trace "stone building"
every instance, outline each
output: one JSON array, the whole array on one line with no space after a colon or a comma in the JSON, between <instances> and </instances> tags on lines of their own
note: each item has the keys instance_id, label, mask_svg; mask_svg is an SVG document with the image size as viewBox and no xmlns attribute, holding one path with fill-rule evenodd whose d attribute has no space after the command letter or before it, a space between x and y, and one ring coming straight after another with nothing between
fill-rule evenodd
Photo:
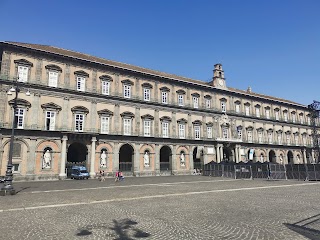
<instances>
[{"instance_id":1,"label":"stone building","mask_svg":"<svg viewBox=\"0 0 320 240\"><path fill-rule=\"evenodd\" d=\"M1 63L0 92L0 129L0 163L1 175L5 175L8 157L13 116L14 93L10 95L10 88L17 83L20 89L17 100L16 123L16 136L13 147L13 160L15 179L39 179L64 178L68 176L70 167L79 164L86 165L92 177L102 169L110 175L120 169L127 175L141 176L147 175L190 174L195 168L212 161L251 161L286 163L301 163L313 161L310 115L307 106L282 99L255 93L249 88L245 91L228 87L221 64L214 65L212 82L200 81L108 60L51 46L10 42L0 42Z\"/></svg>"}]
</instances>

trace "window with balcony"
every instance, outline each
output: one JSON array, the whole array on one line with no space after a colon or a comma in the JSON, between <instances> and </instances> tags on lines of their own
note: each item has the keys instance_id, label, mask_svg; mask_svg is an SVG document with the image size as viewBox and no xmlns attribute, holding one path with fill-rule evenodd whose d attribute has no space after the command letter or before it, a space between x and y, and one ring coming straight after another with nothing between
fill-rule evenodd
<instances>
[{"instance_id":1,"label":"window with balcony","mask_svg":"<svg viewBox=\"0 0 320 240\"><path fill-rule=\"evenodd\" d=\"M75 131L78 132L83 132L84 130L84 125L85 115L82 113L77 113L73 116L75 116Z\"/></svg>"},{"instance_id":2,"label":"window with balcony","mask_svg":"<svg viewBox=\"0 0 320 240\"><path fill-rule=\"evenodd\" d=\"M179 125L178 123L179 133L179 137L180 139L184 139L185 137L185 124L181 123Z\"/></svg>"},{"instance_id":3,"label":"window with balcony","mask_svg":"<svg viewBox=\"0 0 320 240\"><path fill-rule=\"evenodd\" d=\"M184 95L178 95L178 105L180 106L184 106Z\"/></svg>"},{"instance_id":4,"label":"window with balcony","mask_svg":"<svg viewBox=\"0 0 320 240\"><path fill-rule=\"evenodd\" d=\"M211 139L213 137L212 130L212 126L207 126L207 138Z\"/></svg>"},{"instance_id":5,"label":"window with balcony","mask_svg":"<svg viewBox=\"0 0 320 240\"><path fill-rule=\"evenodd\" d=\"M169 122L164 121L163 123L162 121L162 137L164 138L168 138L169 136Z\"/></svg>"},{"instance_id":6,"label":"window with balcony","mask_svg":"<svg viewBox=\"0 0 320 240\"><path fill-rule=\"evenodd\" d=\"M148 88L144 88L144 101L150 101L151 90Z\"/></svg>"},{"instance_id":7,"label":"window with balcony","mask_svg":"<svg viewBox=\"0 0 320 240\"><path fill-rule=\"evenodd\" d=\"M193 106L194 108L198 108L199 106L199 98L194 96L193 99Z\"/></svg>"},{"instance_id":8,"label":"window with balcony","mask_svg":"<svg viewBox=\"0 0 320 240\"><path fill-rule=\"evenodd\" d=\"M22 129L24 128L25 109L23 108L16 108L15 113L15 128Z\"/></svg>"},{"instance_id":9,"label":"window with balcony","mask_svg":"<svg viewBox=\"0 0 320 240\"><path fill-rule=\"evenodd\" d=\"M199 125L195 125L194 128L195 139L198 140L200 140L200 126Z\"/></svg>"},{"instance_id":10,"label":"window with balcony","mask_svg":"<svg viewBox=\"0 0 320 240\"><path fill-rule=\"evenodd\" d=\"M85 91L85 77L82 77L78 76L77 79L77 90L80 91Z\"/></svg>"},{"instance_id":11,"label":"window with balcony","mask_svg":"<svg viewBox=\"0 0 320 240\"><path fill-rule=\"evenodd\" d=\"M221 101L221 110L222 112L226 112L226 102L225 101Z\"/></svg>"},{"instance_id":12,"label":"window with balcony","mask_svg":"<svg viewBox=\"0 0 320 240\"><path fill-rule=\"evenodd\" d=\"M164 104L168 104L168 92L163 92L161 93L162 99L162 103Z\"/></svg>"},{"instance_id":13,"label":"window with balcony","mask_svg":"<svg viewBox=\"0 0 320 240\"><path fill-rule=\"evenodd\" d=\"M102 94L105 95L110 95L110 82L105 80L101 82L102 84Z\"/></svg>"},{"instance_id":14,"label":"window with balcony","mask_svg":"<svg viewBox=\"0 0 320 240\"><path fill-rule=\"evenodd\" d=\"M45 126L45 130L47 130L51 131L55 130L55 126L56 112L54 111L46 111Z\"/></svg>"},{"instance_id":15,"label":"window with balcony","mask_svg":"<svg viewBox=\"0 0 320 240\"><path fill-rule=\"evenodd\" d=\"M101 116L101 134L109 134L110 122L110 117L108 116Z\"/></svg>"},{"instance_id":16,"label":"window with balcony","mask_svg":"<svg viewBox=\"0 0 320 240\"><path fill-rule=\"evenodd\" d=\"M144 136L148 136L147 137L151 136L151 120L144 120Z\"/></svg>"},{"instance_id":17,"label":"window with balcony","mask_svg":"<svg viewBox=\"0 0 320 240\"><path fill-rule=\"evenodd\" d=\"M123 130L124 128L123 133L125 135L131 135L131 127L132 119L130 118L124 118L123 121Z\"/></svg>"},{"instance_id":18,"label":"window with balcony","mask_svg":"<svg viewBox=\"0 0 320 240\"><path fill-rule=\"evenodd\" d=\"M131 85L128 85L124 84L123 87L124 98L131 98Z\"/></svg>"}]
</instances>

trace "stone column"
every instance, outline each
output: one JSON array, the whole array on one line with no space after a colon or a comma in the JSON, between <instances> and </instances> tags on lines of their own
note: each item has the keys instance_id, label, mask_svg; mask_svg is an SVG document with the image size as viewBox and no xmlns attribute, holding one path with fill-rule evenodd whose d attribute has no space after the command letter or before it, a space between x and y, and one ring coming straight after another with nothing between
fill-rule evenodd
<instances>
[{"instance_id":1,"label":"stone column","mask_svg":"<svg viewBox=\"0 0 320 240\"><path fill-rule=\"evenodd\" d=\"M303 153L304 164L307 164L307 160L306 151L304 148Z\"/></svg>"},{"instance_id":2,"label":"stone column","mask_svg":"<svg viewBox=\"0 0 320 240\"><path fill-rule=\"evenodd\" d=\"M155 166L155 172L156 176L159 176L160 174L160 158L159 145L157 144L155 144L155 164L154 162Z\"/></svg>"},{"instance_id":3,"label":"stone column","mask_svg":"<svg viewBox=\"0 0 320 240\"><path fill-rule=\"evenodd\" d=\"M37 59L36 64L35 80L35 83L38 84L49 85L47 84L46 83L46 79L42 79L42 63L43 63L42 59Z\"/></svg>"},{"instance_id":4,"label":"stone column","mask_svg":"<svg viewBox=\"0 0 320 240\"><path fill-rule=\"evenodd\" d=\"M221 143L220 148L220 160L224 160L223 150L223 146Z\"/></svg>"},{"instance_id":5,"label":"stone column","mask_svg":"<svg viewBox=\"0 0 320 240\"><path fill-rule=\"evenodd\" d=\"M133 165L134 169L134 176L140 176L140 144L135 144L135 148L134 161Z\"/></svg>"},{"instance_id":6,"label":"stone column","mask_svg":"<svg viewBox=\"0 0 320 240\"><path fill-rule=\"evenodd\" d=\"M239 156L238 157L240 163L241 160L241 146L238 147L238 152Z\"/></svg>"},{"instance_id":7,"label":"stone column","mask_svg":"<svg viewBox=\"0 0 320 240\"><path fill-rule=\"evenodd\" d=\"M176 145L171 145L172 147L172 154L171 165L172 173L174 176L177 172L177 166L176 155L177 157L176 152L176 147L177 149Z\"/></svg>"},{"instance_id":8,"label":"stone column","mask_svg":"<svg viewBox=\"0 0 320 240\"><path fill-rule=\"evenodd\" d=\"M217 163L220 163L221 162L220 157L220 144L217 144L216 151L216 155Z\"/></svg>"},{"instance_id":9,"label":"stone column","mask_svg":"<svg viewBox=\"0 0 320 240\"><path fill-rule=\"evenodd\" d=\"M64 87L68 89L70 89L70 65L68 64L65 65L64 78Z\"/></svg>"},{"instance_id":10,"label":"stone column","mask_svg":"<svg viewBox=\"0 0 320 240\"><path fill-rule=\"evenodd\" d=\"M239 161L239 149L238 145L236 145L235 150L235 162L238 163Z\"/></svg>"},{"instance_id":11,"label":"stone column","mask_svg":"<svg viewBox=\"0 0 320 240\"><path fill-rule=\"evenodd\" d=\"M117 142L114 143L113 154L113 158L112 171L115 172L119 170L119 143Z\"/></svg>"},{"instance_id":12,"label":"stone column","mask_svg":"<svg viewBox=\"0 0 320 240\"><path fill-rule=\"evenodd\" d=\"M92 137L91 142L91 150L90 167L90 177L93 178L96 176L95 169L95 164L96 148L96 141L97 141L96 137Z\"/></svg>"},{"instance_id":13,"label":"stone column","mask_svg":"<svg viewBox=\"0 0 320 240\"><path fill-rule=\"evenodd\" d=\"M62 139L61 155L60 168L60 172L59 177L63 179L64 178L66 177L65 166L66 168L66 158L67 146L67 142L68 138L65 134Z\"/></svg>"},{"instance_id":14,"label":"stone column","mask_svg":"<svg viewBox=\"0 0 320 240\"><path fill-rule=\"evenodd\" d=\"M120 108L119 104L115 104L114 111L114 122L113 126L114 126L113 132L118 135L121 134L122 130L121 130L122 128L121 123L122 125L122 121L120 121L120 115L119 110L120 112Z\"/></svg>"},{"instance_id":15,"label":"stone column","mask_svg":"<svg viewBox=\"0 0 320 240\"><path fill-rule=\"evenodd\" d=\"M193 171L194 167L193 157L192 146L189 146L189 162L190 170Z\"/></svg>"},{"instance_id":16,"label":"stone column","mask_svg":"<svg viewBox=\"0 0 320 240\"><path fill-rule=\"evenodd\" d=\"M35 157L36 147L36 143L37 139L30 139L30 143L29 147L30 147L29 149L27 161L27 175L33 175L35 172Z\"/></svg>"}]
</instances>

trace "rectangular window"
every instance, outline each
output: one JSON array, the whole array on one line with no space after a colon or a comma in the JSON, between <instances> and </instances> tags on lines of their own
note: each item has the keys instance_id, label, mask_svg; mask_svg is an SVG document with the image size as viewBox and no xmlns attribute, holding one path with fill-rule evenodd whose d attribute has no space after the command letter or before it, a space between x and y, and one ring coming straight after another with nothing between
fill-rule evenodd
<instances>
[{"instance_id":1,"label":"rectangular window","mask_svg":"<svg viewBox=\"0 0 320 240\"><path fill-rule=\"evenodd\" d=\"M236 103L235 108L236 113L240 113L240 104L237 104Z\"/></svg>"},{"instance_id":2,"label":"rectangular window","mask_svg":"<svg viewBox=\"0 0 320 240\"><path fill-rule=\"evenodd\" d=\"M273 142L273 136L272 132L268 132L268 140L269 144L272 144Z\"/></svg>"},{"instance_id":3,"label":"rectangular window","mask_svg":"<svg viewBox=\"0 0 320 240\"><path fill-rule=\"evenodd\" d=\"M256 117L260 117L260 108L256 108Z\"/></svg>"},{"instance_id":4,"label":"rectangular window","mask_svg":"<svg viewBox=\"0 0 320 240\"><path fill-rule=\"evenodd\" d=\"M200 139L200 126L194 126L195 135L195 139L198 140Z\"/></svg>"},{"instance_id":5,"label":"rectangular window","mask_svg":"<svg viewBox=\"0 0 320 240\"><path fill-rule=\"evenodd\" d=\"M25 109L17 108L15 114L15 128L22 129L24 128L24 117Z\"/></svg>"},{"instance_id":6,"label":"rectangular window","mask_svg":"<svg viewBox=\"0 0 320 240\"><path fill-rule=\"evenodd\" d=\"M226 102L222 101L221 104L221 110L222 112L226 112Z\"/></svg>"},{"instance_id":7,"label":"rectangular window","mask_svg":"<svg viewBox=\"0 0 320 240\"><path fill-rule=\"evenodd\" d=\"M270 119L270 110L268 109L267 108L265 114L266 112L266 118L269 119Z\"/></svg>"},{"instance_id":8,"label":"rectangular window","mask_svg":"<svg viewBox=\"0 0 320 240\"><path fill-rule=\"evenodd\" d=\"M151 93L150 89L146 88L144 90L144 101L150 101L150 93Z\"/></svg>"},{"instance_id":9,"label":"rectangular window","mask_svg":"<svg viewBox=\"0 0 320 240\"><path fill-rule=\"evenodd\" d=\"M109 132L109 130L110 118L106 116L101 116L101 133L104 134L108 134Z\"/></svg>"},{"instance_id":10,"label":"rectangular window","mask_svg":"<svg viewBox=\"0 0 320 240\"><path fill-rule=\"evenodd\" d=\"M263 141L263 136L262 131L259 131L258 134L258 139L259 143L262 143Z\"/></svg>"},{"instance_id":11,"label":"rectangular window","mask_svg":"<svg viewBox=\"0 0 320 240\"><path fill-rule=\"evenodd\" d=\"M144 120L144 136L151 136L151 121L149 120Z\"/></svg>"},{"instance_id":12,"label":"rectangular window","mask_svg":"<svg viewBox=\"0 0 320 240\"><path fill-rule=\"evenodd\" d=\"M169 137L169 123L167 122L162 122L162 137L167 138Z\"/></svg>"},{"instance_id":13,"label":"rectangular window","mask_svg":"<svg viewBox=\"0 0 320 240\"><path fill-rule=\"evenodd\" d=\"M27 82L28 80L28 74L29 68L24 66L18 66L18 81L21 82Z\"/></svg>"},{"instance_id":14,"label":"rectangular window","mask_svg":"<svg viewBox=\"0 0 320 240\"><path fill-rule=\"evenodd\" d=\"M183 106L184 104L184 102L183 95L178 95L178 104L179 106Z\"/></svg>"},{"instance_id":15,"label":"rectangular window","mask_svg":"<svg viewBox=\"0 0 320 240\"><path fill-rule=\"evenodd\" d=\"M245 106L245 115L248 116L250 115L250 106Z\"/></svg>"},{"instance_id":16,"label":"rectangular window","mask_svg":"<svg viewBox=\"0 0 320 240\"><path fill-rule=\"evenodd\" d=\"M211 99L206 99L205 101L205 105L207 109L210 109L211 107Z\"/></svg>"},{"instance_id":17,"label":"rectangular window","mask_svg":"<svg viewBox=\"0 0 320 240\"><path fill-rule=\"evenodd\" d=\"M168 104L168 93L166 92L162 92L162 103L164 104Z\"/></svg>"},{"instance_id":18,"label":"rectangular window","mask_svg":"<svg viewBox=\"0 0 320 240\"><path fill-rule=\"evenodd\" d=\"M84 128L84 114L75 114L75 131L79 132L83 132Z\"/></svg>"},{"instance_id":19,"label":"rectangular window","mask_svg":"<svg viewBox=\"0 0 320 240\"><path fill-rule=\"evenodd\" d=\"M54 111L46 111L45 128L46 126L45 130L49 130L51 131L55 130L55 119L56 115Z\"/></svg>"},{"instance_id":20,"label":"rectangular window","mask_svg":"<svg viewBox=\"0 0 320 240\"><path fill-rule=\"evenodd\" d=\"M224 139L228 139L228 128L223 128L222 130L222 134Z\"/></svg>"},{"instance_id":21,"label":"rectangular window","mask_svg":"<svg viewBox=\"0 0 320 240\"><path fill-rule=\"evenodd\" d=\"M252 142L253 140L252 131L248 130L250 131L247 131L247 134L248 142Z\"/></svg>"},{"instance_id":22,"label":"rectangular window","mask_svg":"<svg viewBox=\"0 0 320 240\"><path fill-rule=\"evenodd\" d=\"M123 119L124 125L124 135L131 135L131 124L132 120L130 119Z\"/></svg>"},{"instance_id":23,"label":"rectangular window","mask_svg":"<svg viewBox=\"0 0 320 240\"><path fill-rule=\"evenodd\" d=\"M193 97L193 104L194 108L198 108L199 104L199 98L197 97Z\"/></svg>"},{"instance_id":24,"label":"rectangular window","mask_svg":"<svg viewBox=\"0 0 320 240\"><path fill-rule=\"evenodd\" d=\"M55 72L49 71L49 75L48 86L53 87L57 87L58 79L58 72Z\"/></svg>"},{"instance_id":25,"label":"rectangular window","mask_svg":"<svg viewBox=\"0 0 320 240\"><path fill-rule=\"evenodd\" d=\"M14 163L12 164L13 168L12 169L13 173L19 173L20 171L20 164L18 163Z\"/></svg>"},{"instance_id":26,"label":"rectangular window","mask_svg":"<svg viewBox=\"0 0 320 240\"><path fill-rule=\"evenodd\" d=\"M179 124L179 138L184 139L185 137L185 125L183 124Z\"/></svg>"},{"instance_id":27,"label":"rectangular window","mask_svg":"<svg viewBox=\"0 0 320 240\"><path fill-rule=\"evenodd\" d=\"M288 121L288 116L287 112L284 112L284 121Z\"/></svg>"},{"instance_id":28,"label":"rectangular window","mask_svg":"<svg viewBox=\"0 0 320 240\"><path fill-rule=\"evenodd\" d=\"M210 126L211 127L207 127L207 138L212 138L213 137L212 134L212 127Z\"/></svg>"},{"instance_id":29,"label":"rectangular window","mask_svg":"<svg viewBox=\"0 0 320 240\"><path fill-rule=\"evenodd\" d=\"M279 111L275 111L275 120L279 120Z\"/></svg>"},{"instance_id":30,"label":"rectangular window","mask_svg":"<svg viewBox=\"0 0 320 240\"><path fill-rule=\"evenodd\" d=\"M131 86L129 85L124 85L124 98L131 98Z\"/></svg>"},{"instance_id":31,"label":"rectangular window","mask_svg":"<svg viewBox=\"0 0 320 240\"><path fill-rule=\"evenodd\" d=\"M242 139L242 129L243 128L239 127L237 129L237 134L239 139Z\"/></svg>"},{"instance_id":32,"label":"rectangular window","mask_svg":"<svg viewBox=\"0 0 320 240\"><path fill-rule=\"evenodd\" d=\"M77 77L77 90L80 91L85 91L85 78L83 77Z\"/></svg>"},{"instance_id":33,"label":"rectangular window","mask_svg":"<svg viewBox=\"0 0 320 240\"><path fill-rule=\"evenodd\" d=\"M102 81L102 94L105 95L109 95L110 93L110 82L108 81Z\"/></svg>"},{"instance_id":34,"label":"rectangular window","mask_svg":"<svg viewBox=\"0 0 320 240\"><path fill-rule=\"evenodd\" d=\"M292 122L295 123L296 121L296 114L292 114Z\"/></svg>"}]
</instances>

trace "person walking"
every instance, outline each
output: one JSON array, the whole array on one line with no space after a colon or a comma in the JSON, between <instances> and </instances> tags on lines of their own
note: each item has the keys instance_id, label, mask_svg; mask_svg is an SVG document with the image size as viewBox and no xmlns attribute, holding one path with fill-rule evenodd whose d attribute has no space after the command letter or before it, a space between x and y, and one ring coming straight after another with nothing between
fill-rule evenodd
<instances>
[{"instance_id":1,"label":"person walking","mask_svg":"<svg viewBox=\"0 0 320 240\"><path fill-rule=\"evenodd\" d=\"M105 180L105 174L104 169L101 173L101 182L104 182Z\"/></svg>"},{"instance_id":2,"label":"person walking","mask_svg":"<svg viewBox=\"0 0 320 240\"><path fill-rule=\"evenodd\" d=\"M124 177L122 172L120 170L119 175L119 180L122 181L124 180Z\"/></svg>"},{"instance_id":3,"label":"person walking","mask_svg":"<svg viewBox=\"0 0 320 240\"><path fill-rule=\"evenodd\" d=\"M115 178L115 182L119 181L119 171L116 171Z\"/></svg>"}]
</instances>

